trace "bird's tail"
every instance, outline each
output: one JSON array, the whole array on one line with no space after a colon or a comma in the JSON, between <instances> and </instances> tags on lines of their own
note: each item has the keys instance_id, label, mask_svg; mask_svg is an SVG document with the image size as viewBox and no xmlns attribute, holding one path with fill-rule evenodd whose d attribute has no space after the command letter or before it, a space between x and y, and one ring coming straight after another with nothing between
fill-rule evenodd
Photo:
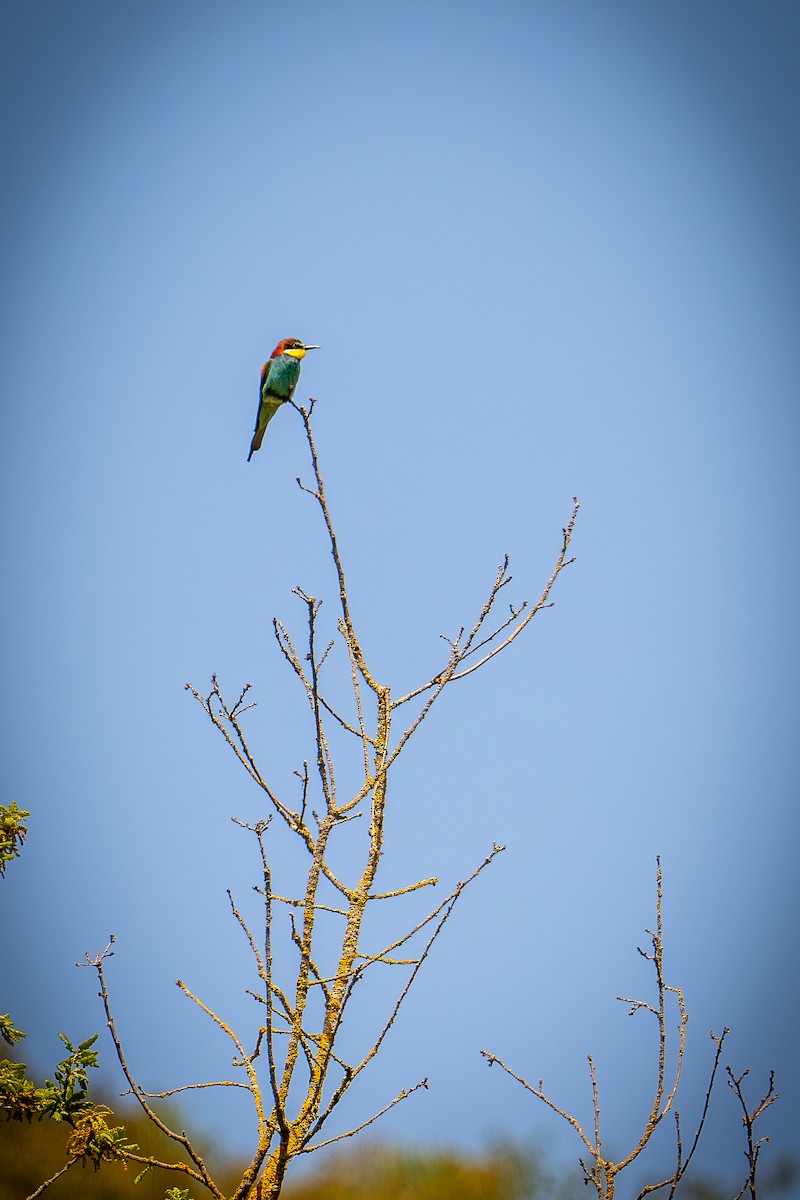
<instances>
[{"instance_id":1,"label":"bird's tail","mask_svg":"<svg viewBox=\"0 0 800 1200\"><path fill-rule=\"evenodd\" d=\"M266 426L260 429L257 428L254 433L247 461L249 462L255 452L260 449L264 436Z\"/></svg>"}]
</instances>

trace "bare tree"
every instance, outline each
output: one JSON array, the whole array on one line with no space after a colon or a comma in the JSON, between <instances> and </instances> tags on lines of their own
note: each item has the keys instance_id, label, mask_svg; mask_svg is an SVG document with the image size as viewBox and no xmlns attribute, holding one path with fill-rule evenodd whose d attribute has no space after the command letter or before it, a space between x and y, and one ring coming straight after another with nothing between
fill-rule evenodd
<instances>
[{"instance_id":1,"label":"bare tree","mask_svg":"<svg viewBox=\"0 0 800 1200\"><path fill-rule=\"evenodd\" d=\"M98 974L101 996L116 1053L132 1093L148 1117L183 1152L183 1159L167 1162L140 1155L119 1140L117 1158L175 1172L223 1200L223 1194L195 1145L184 1132L172 1129L157 1111L157 1100L193 1089L240 1088L250 1094L257 1126L255 1150L230 1200L272 1200L279 1196L291 1160L359 1132L419 1088L428 1086L425 1078L407 1086L370 1116L343 1132L326 1137L327 1122L350 1087L378 1054L418 973L461 894L503 848L495 844L485 858L424 915L376 946L364 929L366 912L437 884L434 878L421 879L393 890L379 890L377 880L383 850L390 772L445 689L473 674L509 647L546 606L560 572L574 560L567 556L579 505L575 500L555 564L539 598L503 608L500 601L512 579L506 556L471 624L444 638L444 658L426 680L397 697L370 667L354 623L342 559L326 495L311 424L314 400L306 408L292 403L303 423L314 483L298 486L314 500L324 525L338 584L337 638L329 639L321 632L320 600L297 587L294 591L304 613L303 646L277 618L273 629L280 652L306 699L311 721L313 752L297 771L292 797L257 761L245 729L246 715L254 706L247 683L232 703L226 699L216 674L207 693L186 685L262 794L268 815L254 823L236 822L256 840L260 865L260 914L256 924L229 890L230 910L248 943L258 986L249 992L258 1003L257 1027L243 1035L179 979L178 987L231 1042L236 1079L193 1083L154 1095L140 1086L127 1060L112 1011L105 971L114 938L102 953L86 958ZM356 988L368 973L387 967L402 973L392 1003L356 1055L340 1051L343 1022ZM276 886L273 865L281 860L287 839L299 845L307 863L293 890ZM348 681L349 700L344 704L330 678L337 642ZM357 869L334 869L334 849L342 835L350 839L348 863L359 853ZM352 764L340 771L338 749L349 742L357 767L356 787L339 783L353 774ZM289 977L277 964L285 959L279 914L283 914L293 958ZM362 816L369 823L364 837L350 835ZM189 1194L172 1188L172 1197Z\"/></svg>"},{"instance_id":2,"label":"bare tree","mask_svg":"<svg viewBox=\"0 0 800 1200\"><path fill-rule=\"evenodd\" d=\"M613 1200L618 1177L640 1157L650 1144L659 1125L671 1113L674 1119L676 1154L675 1170L667 1177L644 1186L638 1194L638 1200L667 1187L669 1200L673 1198L696 1152L706 1121L726 1037L730 1031L726 1026L720 1035L710 1034L716 1048L699 1120L691 1140L685 1143L676 1103L686 1054L686 1027L689 1019L683 989L666 982L664 969L662 862L657 858L656 929L647 931L651 938L652 952L638 948L639 954L653 965L656 983L656 1003L620 996L616 998L630 1006L629 1016L642 1011L652 1014L657 1026L657 1065L654 1095L639 1138L624 1156L616 1160L607 1158L601 1133L601 1106L594 1058L589 1054L588 1061L592 1096L593 1128L588 1133L577 1118L550 1098L540 1078L536 1087L510 1068L496 1055L486 1050L480 1050L489 1066L496 1064L565 1121L573 1127L585 1147L586 1155L579 1159L585 1183L593 1186L600 1200ZM748 1175L734 1199L739 1200L749 1191L751 1200L757 1200L756 1174L760 1149L769 1138L755 1139L753 1124L778 1097L774 1090L774 1072L770 1073L769 1090L751 1114L740 1086L749 1071L737 1077L728 1066L729 1083L740 1103L747 1140ZM669 1072L667 1066L671 1024L677 1018L677 1045L673 1048L674 1068Z\"/></svg>"}]
</instances>

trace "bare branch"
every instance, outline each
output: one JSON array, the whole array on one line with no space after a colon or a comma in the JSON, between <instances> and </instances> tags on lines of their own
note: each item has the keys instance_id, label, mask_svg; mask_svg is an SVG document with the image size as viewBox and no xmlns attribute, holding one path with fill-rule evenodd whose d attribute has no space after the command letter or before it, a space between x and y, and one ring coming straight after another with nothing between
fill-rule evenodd
<instances>
[{"instance_id":1,"label":"bare branch","mask_svg":"<svg viewBox=\"0 0 800 1200\"><path fill-rule=\"evenodd\" d=\"M264 981L266 977L266 970L261 955L250 930L242 915L234 902L231 890L228 888L226 891L233 914L246 936L249 945L256 960L259 977Z\"/></svg>"},{"instance_id":2,"label":"bare branch","mask_svg":"<svg viewBox=\"0 0 800 1200\"><path fill-rule=\"evenodd\" d=\"M489 595L466 641L458 651L457 668L468 659L493 642L503 632L517 622L511 632L500 644L462 670L456 669L450 673L448 681L463 679L484 665L511 644L543 608L550 607L549 596L561 571L574 562L574 558L566 559L580 505L578 500L574 498L572 515L563 532L562 547L553 571L537 603L529 610L528 601L523 601L519 607L510 606L510 615L490 633L483 637L479 637L484 625L492 611L501 589L511 582L511 577L508 573L508 555L499 567ZM435 687L441 690L441 681L445 672L441 672L425 683L392 702L395 708ZM446 638L451 646L451 656L455 647L455 643Z\"/></svg>"},{"instance_id":3,"label":"bare branch","mask_svg":"<svg viewBox=\"0 0 800 1200\"><path fill-rule=\"evenodd\" d=\"M353 644L350 639L347 626L343 620L339 621L339 630L347 647L351 670L351 679L356 707L360 734L362 741L365 778L370 776L370 750L377 750L376 740L367 733L362 702L358 662Z\"/></svg>"},{"instance_id":4,"label":"bare branch","mask_svg":"<svg viewBox=\"0 0 800 1200\"><path fill-rule=\"evenodd\" d=\"M329 812L335 807L335 781L333 765L323 725L318 684L318 673L320 664L317 659L316 648L316 618L321 602L317 602L314 597L309 596L297 587L294 591L307 606L308 636L308 648L307 661L310 667L309 697L315 721L315 737L317 749L317 767L323 794Z\"/></svg>"},{"instance_id":5,"label":"bare branch","mask_svg":"<svg viewBox=\"0 0 800 1200\"><path fill-rule=\"evenodd\" d=\"M420 1088L427 1089L429 1081L425 1078L412 1087L401 1091L394 1099L371 1117L355 1127L343 1133L312 1146L306 1146L299 1153L311 1153L326 1146L353 1136L372 1124L387 1112Z\"/></svg>"},{"instance_id":6,"label":"bare branch","mask_svg":"<svg viewBox=\"0 0 800 1200\"><path fill-rule=\"evenodd\" d=\"M316 447L310 424L311 406L307 409L289 401L300 415L303 422L312 463L316 484L316 489L307 489L298 478L298 486L316 499L323 517L338 578L340 606L348 644L361 677L370 689L377 695L382 689L367 667L361 647L356 635L351 615L344 571L335 533L327 502L324 485L320 470Z\"/></svg>"},{"instance_id":7,"label":"bare branch","mask_svg":"<svg viewBox=\"0 0 800 1200\"><path fill-rule=\"evenodd\" d=\"M495 1055L484 1050L480 1051L491 1066L495 1061L510 1075L575 1129L591 1159L580 1158L586 1181L592 1184L600 1200L613 1200L617 1176L645 1150L660 1122L674 1108L685 1056L685 1031L688 1018L682 989L665 982L663 963L663 893L661 863L657 857L656 931L651 931L652 953L639 949L640 955L654 966L658 999L656 1005L640 1000L617 997L630 1006L630 1016L643 1009L656 1018L658 1031L657 1078L654 1099L641 1136L636 1144L625 1156L613 1163L603 1157L600 1128L601 1106L593 1057L589 1056L594 1122L593 1141L575 1117L552 1101L544 1091L542 1080L536 1088L509 1068ZM646 1185L639 1193L638 1200L667 1186L671 1200L695 1153L706 1119L725 1037L728 1032L727 1027L720 1037L712 1036L716 1045L716 1052L701 1117L688 1155L684 1160L680 1116L675 1112L677 1166L672 1175L658 1183ZM678 1043L671 1083L667 1083L666 1058L668 1025L667 1002L672 997L678 1009ZM771 1101L772 1080L770 1088L757 1114ZM751 1140L751 1164L757 1157L757 1144Z\"/></svg>"},{"instance_id":8,"label":"bare branch","mask_svg":"<svg viewBox=\"0 0 800 1200\"><path fill-rule=\"evenodd\" d=\"M506 1065L504 1061L494 1054L482 1048L480 1052L490 1067L496 1064L509 1075L540 1100L574 1128L591 1154L595 1154L594 1147L576 1118L560 1107L546 1095L543 1089L543 1083L541 1079L537 1087L532 1085Z\"/></svg>"},{"instance_id":9,"label":"bare branch","mask_svg":"<svg viewBox=\"0 0 800 1200\"><path fill-rule=\"evenodd\" d=\"M563 569L574 562L574 558L566 559L567 550L570 544L580 506L576 496L571 517L563 532L562 548L553 571L538 601L511 633L502 643L463 671L453 676L454 680L465 678L508 647L530 623L540 610L548 606L549 597L556 580Z\"/></svg>"},{"instance_id":10,"label":"bare branch","mask_svg":"<svg viewBox=\"0 0 800 1200\"><path fill-rule=\"evenodd\" d=\"M353 988L359 980L367 966L381 958L393 949L402 944L433 920L437 915L442 914L433 932L418 958L414 962L413 969L397 999L391 1012L380 1033L370 1049L352 1073L354 1079L375 1056L398 1015L401 1007L409 992L413 982L452 912L454 907L464 890L505 848L495 844L488 855L468 877L459 883L437 909L420 923L409 933L388 947L378 955L363 962L355 969L347 994L342 1003L342 1015Z\"/></svg>"},{"instance_id":11,"label":"bare branch","mask_svg":"<svg viewBox=\"0 0 800 1200\"><path fill-rule=\"evenodd\" d=\"M459 883L439 908L399 941L404 941L420 930L438 914L442 913L439 923L418 957L409 963L413 968L377 1038L357 1066L346 1068L342 1079L333 1092L324 1110L318 1117L308 1133L309 1140L316 1136L352 1083L375 1057L394 1022L418 972L431 950L454 906L463 891L504 848L496 845L491 852L469 877ZM354 990L369 965L378 960L379 955L364 961L354 962L352 971L344 982L346 986L342 994L331 1035L334 1039Z\"/></svg>"},{"instance_id":12,"label":"bare branch","mask_svg":"<svg viewBox=\"0 0 800 1200\"><path fill-rule=\"evenodd\" d=\"M247 1055L242 1044L228 1023L195 995L182 980L176 979L176 984L186 997L198 1006L233 1042L243 1060L247 1059Z\"/></svg>"},{"instance_id":13,"label":"bare branch","mask_svg":"<svg viewBox=\"0 0 800 1200\"><path fill-rule=\"evenodd\" d=\"M676 1125L677 1161L676 1170L673 1175L659 1183L645 1186L638 1195L637 1200L643 1200L643 1197L666 1186L670 1186L669 1196L671 1200L679 1183L686 1171L698 1146L709 1108L724 1041L729 1031L726 1026L720 1036L710 1035L716 1046L716 1050L709 1081L706 1091L702 1112L688 1157L684 1160L679 1113L675 1113Z\"/></svg>"},{"instance_id":14,"label":"bare branch","mask_svg":"<svg viewBox=\"0 0 800 1200\"><path fill-rule=\"evenodd\" d=\"M217 676L212 674L212 691L205 699L189 682L184 687L195 697L248 773L266 794L277 811L291 829L305 840L308 846L312 842L311 835L298 815L282 803L258 770L239 723L239 717L234 709L228 709L224 702L219 686ZM213 710L215 698L219 706L219 714ZM233 729L235 737L231 735L226 725Z\"/></svg>"},{"instance_id":15,"label":"bare branch","mask_svg":"<svg viewBox=\"0 0 800 1200\"><path fill-rule=\"evenodd\" d=\"M754 1110L750 1112L742 1087L743 1082L749 1073L749 1068L737 1077L727 1065L728 1084L738 1099L742 1112L742 1121L745 1131L747 1144L746 1155L748 1167L748 1174L740 1190L734 1200L740 1200L748 1190L752 1200L757 1200L756 1177L760 1153L764 1145L770 1141L770 1137L766 1135L757 1139L754 1131L755 1121L780 1097L775 1091L775 1070L770 1071L768 1089Z\"/></svg>"},{"instance_id":16,"label":"bare branch","mask_svg":"<svg viewBox=\"0 0 800 1200\"><path fill-rule=\"evenodd\" d=\"M300 908L304 908L304 901L300 899L293 899L274 894L271 898L273 902L279 902L291 907ZM323 912L328 912L347 917L348 913L347 910L337 907L318 903L315 903L314 907L316 911ZM261 894L261 889L255 889Z\"/></svg>"},{"instance_id":17,"label":"bare branch","mask_svg":"<svg viewBox=\"0 0 800 1200\"><path fill-rule=\"evenodd\" d=\"M438 877L431 877L399 889L380 893L370 893L369 900L381 900L395 898L405 895L424 887L435 886L439 883Z\"/></svg>"},{"instance_id":18,"label":"bare branch","mask_svg":"<svg viewBox=\"0 0 800 1200\"><path fill-rule=\"evenodd\" d=\"M223 1194L217 1187L210 1175L202 1158L192 1145L185 1133L178 1133L168 1127L149 1105L145 1094L138 1086L128 1066L116 1028L110 1005L110 1001L104 974L104 960L114 954L110 947L116 942L113 933L106 948L97 955L92 956L87 952L85 956L86 964L95 968L100 984L100 995L106 1016L107 1023L118 1060L129 1085L131 1093L136 1099L152 1124L170 1139L182 1145L197 1169L195 1172L183 1164L175 1168L185 1170L192 1178L201 1183L219 1200L224 1200Z\"/></svg>"},{"instance_id":19,"label":"bare branch","mask_svg":"<svg viewBox=\"0 0 800 1200\"><path fill-rule=\"evenodd\" d=\"M221 1080L223 1081L213 1081L193 1083L179 1086L157 1093L146 1091L142 1088L141 1094L149 1099L165 1099L183 1092L213 1088L238 1088L251 1092L250 1085L237 1081ZM119 1094L123 1096L133 1094L129 1088Z\"/></svg>"}]
</instances>

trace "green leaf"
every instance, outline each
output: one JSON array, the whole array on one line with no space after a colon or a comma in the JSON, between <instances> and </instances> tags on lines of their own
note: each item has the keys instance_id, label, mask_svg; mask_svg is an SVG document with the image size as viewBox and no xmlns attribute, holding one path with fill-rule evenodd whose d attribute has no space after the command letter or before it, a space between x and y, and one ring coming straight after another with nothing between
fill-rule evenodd
<instances>
[{"instance_id":1,"label":"green leaf","mask_svg":"<svg viewBox=\"0 0 800 1200\"><path fill-rule=\"evenodd\" d=\"M27 1036L27 1034L15 1028L11 1019L10 1014L0 1014L0 1035L8 1045L13 1045Z\"/></svg>"},{"instance_id":2,"label":"green leaf","mask_svg":"<svg viewBox=\"0 0 800 1200\"><path fill-rule=\"evenodd\" d=\"M0 876L4 875L8 863L19 856L21 847L25 840L28 831L24 821L31 814L26 810L20 809L14 801L8 806L0 805Z\"/></svg>"}]
</instances>

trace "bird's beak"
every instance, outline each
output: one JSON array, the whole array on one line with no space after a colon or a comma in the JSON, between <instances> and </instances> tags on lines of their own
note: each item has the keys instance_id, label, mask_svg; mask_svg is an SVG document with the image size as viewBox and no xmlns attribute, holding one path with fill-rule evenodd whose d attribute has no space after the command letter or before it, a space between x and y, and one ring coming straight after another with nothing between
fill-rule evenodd
<instances>
[{"instance_id":1,"label":"bird's beak","mask_svg":"<svg viewBox=\"0 0 800 1200\"><path fill-rule=\"evenodd\" d=\"M304 345L304 350L306 351L320 348L319 346L315 345Z\"/></svg>"}]
</instances>

